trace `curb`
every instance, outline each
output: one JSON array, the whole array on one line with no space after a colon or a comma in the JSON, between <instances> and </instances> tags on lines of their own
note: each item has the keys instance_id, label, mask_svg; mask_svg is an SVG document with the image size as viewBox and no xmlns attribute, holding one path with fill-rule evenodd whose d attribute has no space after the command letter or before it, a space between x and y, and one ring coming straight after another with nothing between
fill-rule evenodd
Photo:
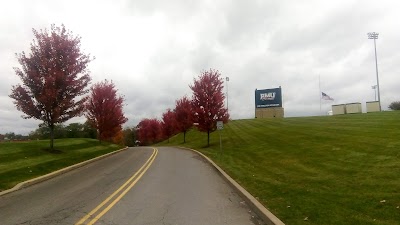
<instances>
[{"instance_id":1,"label":"curb","mask_svg":"<svg viewBox=\"0 0 400 225\"><path fill-rule=\"evenodd\" d=\"M0 192L0 196L2 196L10 193L27 187L44 181L55 177L86 165L104 158L128 149L128 147L125 147L125 148L114 151L85 161L66 167L56 171L54 171L48 174L43 175L39 177L34 178L30 180L24 181L14 186L13 188Z\"/></svg>"},{"instance_id":2,"label":"curb","mask_svg":"<svg viewBox=\"0 0 400 225\"><path fill-rule=\"evenodd\" d=\"M242 187L234 180L224 171L209 158L202 153L196 150L188 148L178 146L177 148L188 150L192 151L198 154L207 160L222 176L237 192L246 202L255 213L268 225L285 225L282 221L273 214L267 209L254 197L246 190Z\"/></svg>"}]
</instances>

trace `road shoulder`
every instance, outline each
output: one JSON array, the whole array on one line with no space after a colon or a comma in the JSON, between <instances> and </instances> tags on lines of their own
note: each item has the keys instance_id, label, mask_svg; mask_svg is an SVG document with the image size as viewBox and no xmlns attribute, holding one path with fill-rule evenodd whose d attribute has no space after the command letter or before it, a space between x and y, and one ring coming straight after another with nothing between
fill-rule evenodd
<instances>
[{"instance_id":1,"label":"road shoulder","mask_svg":"<svg viewBox=\"0 0 400 225\"><path fill-rule=\"evenodd\" d=\"M73 170L81 167L91 163L102 159L120 152L128 149L128 147L127 147L108 153L79 163L69 166L42 176L37 177L17 184L13 188L6 190L0 192L0 196L2 196L19 190L38 183L45 181Z\"/></svg>"},{"instance_id":2,"label":"road shoulder","mask_svg":"<svg viewBox=\"0 0 400 225\"><path fill-rule=\"evenodd\" d=\"M266 224L271 225L284 225L284 223L267 209L253 196L246 190L242 187L215 163L212 160L202 153L194 149L193 149L182 147L177 146L176 148L192 151L198 154L208 161L207 162L213 166L219 173L237 192L246 202L249 206Z\"/></svg>"}]
</instances>

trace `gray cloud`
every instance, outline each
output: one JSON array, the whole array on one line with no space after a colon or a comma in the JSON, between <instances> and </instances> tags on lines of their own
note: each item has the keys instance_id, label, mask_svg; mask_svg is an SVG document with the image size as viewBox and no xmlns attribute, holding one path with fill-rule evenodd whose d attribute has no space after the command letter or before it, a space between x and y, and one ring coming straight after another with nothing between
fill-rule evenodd
<instances>
[{"instance_id":1,"label":"gray cloud","mask_svg":"<svg viewBox=\"0 0 400 225\"><path fill-rule=\"evenodd\" d=\"M254 118L254 90L282 86L286 116L300 116L319 115L329 110L331 104L369 101L374 99L374 91L371 87L376 81L373 46L372 40L368 40L366 33L372 31L381 33L377 41L382 104L385 109L391 101L399 100L398 83L400 52L398 42L400 34L397 28L399 3L387 0L377 3L371 0L322 2L316 0L304 2L286 0L282 1L167 1L153 0L147 1L107 0L79 2L80 7L73 7L77 0L52 2L42 0L32 3L20 0L11 2L0 10L0 98L1 102L0 133L13 131L27 133L35 128L40 121L22 119L8 96L12 86L20 82L11 67L19 66L14 54L28 50L33 36L30 28L48 28L51 23L64 23L66 27L82 37L82 50L97 57L90 66L94 83L105 79L112 80L126 100L124 110L129 120L126 126L135 126L142 118L153 117L161 118L162 113L168 108L173 108L177 99L185 95L191 96L189 86L201 72L210 68L218 69L224 77L229 75L229 112L234 119ZM323 101L320 113L319 76L321 89L335 99L334 103ZM84 121L82 116L69 122Z\"/></svg>"}]
</instances>

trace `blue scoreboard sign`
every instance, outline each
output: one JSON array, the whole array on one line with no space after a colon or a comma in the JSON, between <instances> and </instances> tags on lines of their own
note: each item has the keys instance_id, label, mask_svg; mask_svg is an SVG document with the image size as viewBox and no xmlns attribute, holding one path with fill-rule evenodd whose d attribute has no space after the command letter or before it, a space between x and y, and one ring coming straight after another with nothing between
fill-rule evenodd
<instances>
[{"instance_id":1,"label":"blue scoreboard sign","mask_svg":"<svg viewBox=\"0 0 400 225\"><path fill-rule=\"evenodd\" d=\"M269 89L257 90L256 88L255 93L255 107L258 108L280 107L282 107L282 94L280 86L279 88Z\"/></svg>"}]
</instances>

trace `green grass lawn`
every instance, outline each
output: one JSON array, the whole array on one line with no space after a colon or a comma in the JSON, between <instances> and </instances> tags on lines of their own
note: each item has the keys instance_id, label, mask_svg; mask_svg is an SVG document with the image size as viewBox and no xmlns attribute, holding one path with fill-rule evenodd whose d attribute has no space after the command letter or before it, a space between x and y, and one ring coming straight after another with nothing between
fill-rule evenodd
<instances>
[{"instance_id":1,"label":"green grass lawn","mask_svg":"<svg viewBox=\"0 0 400 225\"><path fill-rule=\"evenodd\" d=\"M0 143L0 191L8 189L23 181L31 179L57 170L110 152L122 148L122 147L114 144L106 143L101 143L97 140L91 139L56 139L54 145L57 150L59 150L58 153L50 153L45 149L49 149L49 140L45 140L24 142L6 142Z\"/></svg>"},{"instance_id":2,"label":"green grass lawn","mask_svg":"<svg viewBox=\"0 0 400 225\"><path fill-rule=\"evenodd\" d=\"M235 120L226 124L222 132L223 156L221 160L219 152L219 132L212 133L210 147L206 147L207 134L191 130L186 137L187 143L183 145L183 135L180 134L170 139L170 143L164 142L159 145L185 146L199 150L211 158L279 218L288 225L301 224L349 224L381 224L400 225L400 112L383 112L366 114L296 118Z\"/></svg>"}]
</instances>

